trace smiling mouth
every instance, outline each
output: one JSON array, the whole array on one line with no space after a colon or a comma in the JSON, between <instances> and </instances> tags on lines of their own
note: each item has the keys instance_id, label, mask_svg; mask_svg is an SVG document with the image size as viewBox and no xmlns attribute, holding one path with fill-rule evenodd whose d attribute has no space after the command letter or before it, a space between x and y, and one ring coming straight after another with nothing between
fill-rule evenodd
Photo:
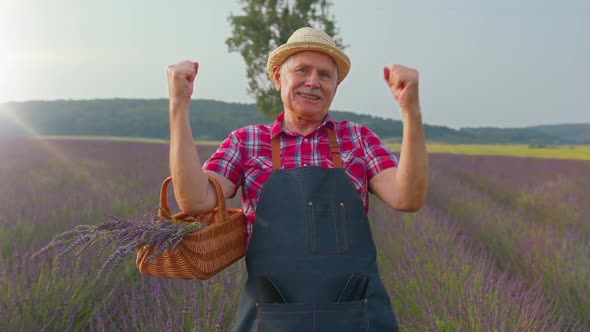
<instances>
[{"instance_id":1,"label":"smiling mouth","mask_svg":"<svg viewBox=\"0 0 590 332\"><path fill-rule=\"evenodd\" d=\"M310 94L299 92L297 94L302 97L306 99L313 100L318 100L322 98L316 95Z\"/></svg>"}]
</instances>

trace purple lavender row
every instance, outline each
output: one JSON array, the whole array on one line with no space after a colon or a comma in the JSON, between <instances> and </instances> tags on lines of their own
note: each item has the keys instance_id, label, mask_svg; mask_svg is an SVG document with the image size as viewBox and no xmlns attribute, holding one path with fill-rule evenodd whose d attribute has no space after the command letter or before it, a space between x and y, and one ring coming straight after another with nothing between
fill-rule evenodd
<instances>
[{"instance_id":1,"label":"purple lavender row","mask_svg":"<svg viewBox=\"0 0 590 332\"><path fill-rule=\"evenodd\" d=\"M142 220L143 212L137 202L157 203L160 182L167 174L167 146L158 144L79 141L48 141L41 143L17 139L6 145L0 140L0 181L0 290L0 330L48 330L131 331L144 330L223 331L232 325L245 275L242 261L207 282L162 279L139 275L132 259L126 257L108 280L95 278L106 259L96 257L102 246L105 253L113 253L119 245L102 241L95 251L76 249L65 257L76 257L53 265L54 251L49 251L31 260L30 255L51 240L52 236L81 224L93 225L104 220L104 211L133 220ZM548 217L532 220L519 204L506 205L488 192L499 189L486 187L489 183L500 183L491 169L470 172L471 162L450 155L445 164L433 156L431 162L433 173L429 198L430 209L411 216L380 209L379 204L372 200L371 217L380 255L381 268L387 271L387 284L397 314L406 330L489 330L489 326L496 326L500 330L518 330L518 326L535 327L527 330L588 331L578 320L587 314L572 313L562 296L573 291L586 300L580 291L588 279L579 271L587 267L589 254L579 244L583 232L565 231L569 229L584 229L584 219L574 219L555 226ZM523 201L532 197L529 210L537 208L539 203L562 210L578 211L574 216L586 213L588 208L579 202L587 192L570 183L584 182L585 163L573 164L560 173L558 165L547 169L548 175L531 159L528 170L537 169L537 182L527 175L527 168L510 167L510 158L502 171L515 182L522 181L530 186L497 186L511 193L517 191ZM472 177L481 171L480 179L489 180L479 187L450 173L448 165ZM547 185L555 195L555 205L545 196L539 195L533 189ZM203 160L213 151L200 147ZM542 183L543 178L556 180L556 184ZM578 268L567 271L577 262ZM540 311L547 315L539 320ZM556 265L552 272L548 265Z\"/></svg>"},{"instance_id":2,"label":"purple lavender row","mask_svg":"<svg viewBox=\"0 0 590 332\"><path fill-rule=\"evenodd\" d=\"M472 245L462 234L461 227L450 219L449 215L443 211L427 206L415 215L404 215L391 210L374 199L371 215L374 231L381 258L380 268L401 325L410 330L423 331L447 330L452 331L534 331L554 331L563 329L562 321L566 319L555 306L547 302L539 287L534 287L521 278L515 278L497 268L493 260L482 247Z\"/></svg>"},{"instance_id":3,"label":"purple lavender row","mask_svg":"<svg viewBox=\"0 0 590 332\"><path fill-rule=\"evenodd\" d=\"M429 201L432 205L449 213L459 224L462 232L472 243L481 245L488 253L498 268L515 277L521 278L530 285L540 285L548 301L556 302L572 324L565 329L574 331L577 326L590 329L590 319L587 314L590 310L590 247L587 222L568 215L557 218L551 213L543 213L544 209L549 206L556 210L564 209L569 204L582 210L586 216L590 207L568 201L562 201L558 196L526 203L516 200L508 203L498 198L501 194L507 197L522 197L528 194L527 189L532 187L515 188L507 185L500 190L498 186L475 184L463 175L472 170L462 170L465 166L457 163L451 169L449 165L441 165L432 169L432 175L438 185L430 187ZM565 173L552 168L552 174L546 177L528 178L538 184L553 178L568 178L569 168ZM569 190L580 196L585 195L585 189L579 186L566 185L558 190ZM517 172L504 174L504 176L522 184L527 176ZM575 181L590 184L588 176L582 176ZM586 162L580 162L581 169L585 168ZM488 180L483 173L480 178ZM529 160L533 165L537 160ZM548 161L539 161L544 164Z\"/></svg>"}]
</instances>

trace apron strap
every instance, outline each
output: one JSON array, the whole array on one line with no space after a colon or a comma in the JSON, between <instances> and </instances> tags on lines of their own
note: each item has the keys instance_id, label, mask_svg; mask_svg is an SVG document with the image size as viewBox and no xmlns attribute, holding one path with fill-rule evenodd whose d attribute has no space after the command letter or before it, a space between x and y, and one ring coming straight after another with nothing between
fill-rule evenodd
<instances>
[{"instance_id":1,"label":"apron strap","mask_svg":"<svg viewBox=\"0 0 590 332\"><path fill-rule=\"evenodd\" d=\"M328 128L329 143L330 151L334 166L334 168L340 168L342 167L342 163L340 155L340 148L334 131L332 128Z\"/></svg>"},{"instance_id":2,"label":"apron strap","mask_svg":"<svg viewBox=\"0 0 590 332\"><path fill-rule=\"evenodd\" d=\"M276 170L281 168L280 154L280 135L278 134L272 138L272 156L273 170Z\"/></svg>"},{"instance_id":3,"label":"apron strap","mask_svg":"<svg viewBox=\"0 0 590 332\"><path fill-rule=\"evenodd\" d=\"M332 128L328 128L328 143L330 148L330 152L333 162L335 168L342 168L342 163L340 155L340 148L334 131ZM272 158L273 170L281 169L280 152L280 135L275 135L272 139Z\"/></svg>"}]
</instances>

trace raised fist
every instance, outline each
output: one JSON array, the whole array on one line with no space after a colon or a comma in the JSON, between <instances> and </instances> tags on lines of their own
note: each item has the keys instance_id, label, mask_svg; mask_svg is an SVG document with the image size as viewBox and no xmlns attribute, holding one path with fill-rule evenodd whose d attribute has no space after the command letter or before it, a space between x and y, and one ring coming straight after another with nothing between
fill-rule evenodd
<instances>
[{"instance_id":1,"label":"raised fist","mask_svg":"<svg viewBox=\"0 0 590 332\"><path fill-rule=\"evenodd\" d=\"M395 99L399 104L403 112L412 112L419 111L420 105L419 106L418 75L418 71L412 68L411 68L396 64L390 68L384 67L384 79L388 85Z\"/></svg>"},{"instance_id":2,"label":"raised fist","mask_svg":"<svg viewBox=\"0 0 590 332\"><path fill-rule=\"evenodd\" d=\"M167 74L169 93L170 102L190 102L193 91L194 83L198 70L198 62L184 61L167 67Z\"/></svg>"}]
</instances>

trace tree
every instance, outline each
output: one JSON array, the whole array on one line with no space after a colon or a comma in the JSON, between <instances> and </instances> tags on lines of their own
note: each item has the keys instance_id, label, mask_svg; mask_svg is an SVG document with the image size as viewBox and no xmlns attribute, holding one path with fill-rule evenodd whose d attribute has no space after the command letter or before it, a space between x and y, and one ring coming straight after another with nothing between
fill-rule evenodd
<instances>
[{"instance_id":1,"label":"tree","mask_svg":"<svg viewBox=\"0 0 590 332\"><path fill-rule=\"evenodd\" d=\"M280 45L286 42L292 33L300 27L309 26L317 29L321 29L334 38L335 44L343 50L342 40L336 36L337 30L334 17L328 13L332 3L327 0L241 0L244 15L236 15L230 14L229 18L232 28L232 36L226 40L230 52L240 52L247 66L248 94L255 97L258 111L268 117L273 118L281 111L283 106L279 94L275 89L266 71L267 58L270 52Z\"/></svg>"}]
</instances>

